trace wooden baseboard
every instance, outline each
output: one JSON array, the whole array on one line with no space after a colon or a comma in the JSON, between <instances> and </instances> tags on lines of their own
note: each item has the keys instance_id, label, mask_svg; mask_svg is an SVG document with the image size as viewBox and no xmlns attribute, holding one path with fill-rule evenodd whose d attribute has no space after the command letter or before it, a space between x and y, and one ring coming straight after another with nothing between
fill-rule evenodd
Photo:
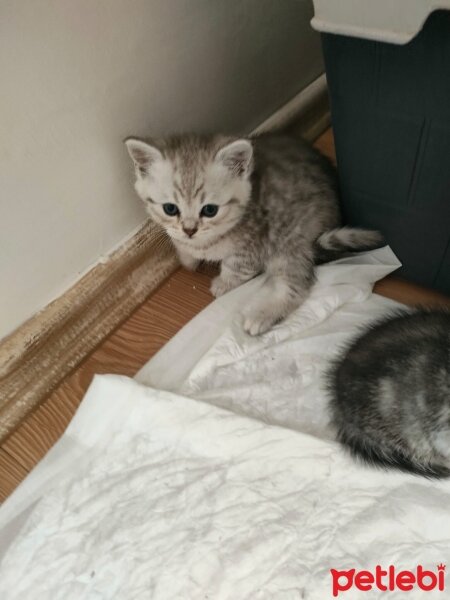
<instances>
[{"instance_id":1,"label":"wooden baseboard","mask_svg":"<svg viewBox=\"0 0 450 600\"><path fill-rule=\"evenodd\" d=\"M124 321L177 266L178 262L170 243L154 225L147 221L134 236L109 256L107 261L98 264L62 296L50 304L0 343L0 443L60 384L62 380L86 358L120 323ZM291 128L297 133L310 140L315 139L329 124L329 114L325 75L316 80L260 125L253 133Z\"/></svg>"},{"instance_id":2,"label":"wooden baseboard","mask_svg":"<svg viewBox=\"0 0 450 600\"><path fill-rule=\"evenodd\" d=\"M29 320L0 344L0 441L4 440L20 423L29 412L38 406L65 377L91 353L98 344L132 313L165 278L177 267L178 262L168 239L148 220L137 233L103 262L98 264L63 295Z\"/></svg>"},{"instance_id":3,"label":"wooden baseboard","mask_svg":"<svg viewBox=\"0 0 450 600\"><path fill-rule=\"evenodd\" d=\"M301 91L256 128L253 133L258 134L270 131L289 131L298 135L311 142L313 141L329 127L331 120L326 76L323 74Z\"/></svg>"}]
</instances>

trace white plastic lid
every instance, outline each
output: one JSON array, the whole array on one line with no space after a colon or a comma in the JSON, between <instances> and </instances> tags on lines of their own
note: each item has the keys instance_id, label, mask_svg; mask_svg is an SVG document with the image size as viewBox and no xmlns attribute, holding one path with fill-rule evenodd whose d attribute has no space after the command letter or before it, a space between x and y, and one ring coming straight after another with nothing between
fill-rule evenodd
<instances>
[{"instance_id":1,"label":"white plastic lid","mask_svg":"<svg viewBox=\"0 0 450 600\"><path fill-rule=\"evenodd\" d=\"M450 0L314 0L315 15L311 22L312 27L318 31L370 39L399 44L406 44L421 30L430 13L439 9L450 9Z\"/></svg>"}]
</instances>

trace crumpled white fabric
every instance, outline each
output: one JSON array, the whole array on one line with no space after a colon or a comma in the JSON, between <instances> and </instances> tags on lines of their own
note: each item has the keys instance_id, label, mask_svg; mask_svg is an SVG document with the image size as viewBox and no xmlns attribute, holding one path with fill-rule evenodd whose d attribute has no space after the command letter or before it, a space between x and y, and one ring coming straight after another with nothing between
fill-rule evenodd
<instances>
[{"instance_id":1,"label":"crumpled white fabric","mask_svg":"<svg viewBox=\"0 0 450 600\"><path fill-rule=\"evenodd\" d=\"M255 280L217 300L194 319L176 336L138 373L137 380L152 387L175 391L183 395L212 403L269 423L285 426L322 437L332 435L327 429L326 395L324 390L323 372L348 339L356 334L363 325L400 305L372 293L373 283L400 265L388 247L375 251L359 254L317 268L317 283L303 306L287 319L262 336L252 337L243 332L239 311L253 294L258 294L262 281Z\"/></svg>"},{"instance_id":2,"label":"crumpled white fabric","mask_svg":"<svg viewBox=\"0 0 450 600\"><path fill-rule=\"evenodd\" d=\"M318 282L309 301L286 322L260 338L249 338L239 328L239 309L261 284L256 280L221 298L196 317L138 374L138 382L119 376L96 377L65 435L0 509L0 531L4 554L0 567L0 598L6 600L153 599L158 600L237 599L325 600L332 597L330 568L373 569L376 564L412 569L419 564L435 570L450 550L449 482L432 482L396 472L386 473L357 465L334 442L328 426L323 378L326 363L361 325L398 305L371 294L372 282L399 265L387 248L320 267ZM380 598L380 591L360 592L354 589L338 596L352 600ZM410 598L443 598L445 593L413 591ZM405 598L405 592L386 592L386 598Z\"/></svg>"}]
</instances>

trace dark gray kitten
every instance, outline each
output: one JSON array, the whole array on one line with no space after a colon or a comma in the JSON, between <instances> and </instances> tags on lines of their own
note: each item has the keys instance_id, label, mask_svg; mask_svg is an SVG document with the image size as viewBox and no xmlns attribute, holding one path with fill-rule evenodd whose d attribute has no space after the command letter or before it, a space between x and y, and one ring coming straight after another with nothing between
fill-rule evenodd
<instances>
[{"instance_id":1,"label":"dark gray kitten","mask_svg":"<svg viewBox=\"0 0 450 600\"><path fill-rule=\"evenodd\" d=\"M357 457L375 465L398 468L402 470L430 477L446 477L450 475L450 312L422 310L414 313L403 313L374 324L350 345L345 354L336 361L329 374L329 387L332 398L330 403L332 420L338 431L338 439Z\"/></svg>"},{"instance_id":2,"label":"dark gray kitten","mask_svg":"<svg viewBox=\"0 0 450 600\"><path fill-rule=\"evenodd\" d=\"M221 274L212 281L211 292L219 296L261 273L265 272L265 285L262 291L244 310L244 329L252 335L262 333L289 314L304 301L314 280L314 263L344 251L369 249L381 245L381 236L375 232L346 228L337 229L341 223L335 171L326 159L300 139L279 135L263 135L249 139L220 136L183 135L159 140L127 139L126 144L135 166L136 179L135 188L152 219L166 230L172 241L184 266L194 269L201 260L221 261Z\"/></svg>"}]
</instances>

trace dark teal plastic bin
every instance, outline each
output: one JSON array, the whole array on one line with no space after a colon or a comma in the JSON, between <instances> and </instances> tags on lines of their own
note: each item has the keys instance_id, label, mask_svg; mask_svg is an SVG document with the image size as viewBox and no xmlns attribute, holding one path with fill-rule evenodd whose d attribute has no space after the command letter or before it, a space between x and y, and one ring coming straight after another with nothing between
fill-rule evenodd
<instances>
[{"instance_id":1,"label":"dark teal plastic bin","mask_svg":"<svg viewBox=\"0 0 450 600\"><path fill-rule=\"evenodd\" d=\"M330 96L343 210L346 220L351 224L380 229L403 264L399 274L405 278L450 294L450 11L437 11L429 17L423 29L411 42L402 46L330 34L322 34L323 45Z\"/></svg>"}]
</instances>

